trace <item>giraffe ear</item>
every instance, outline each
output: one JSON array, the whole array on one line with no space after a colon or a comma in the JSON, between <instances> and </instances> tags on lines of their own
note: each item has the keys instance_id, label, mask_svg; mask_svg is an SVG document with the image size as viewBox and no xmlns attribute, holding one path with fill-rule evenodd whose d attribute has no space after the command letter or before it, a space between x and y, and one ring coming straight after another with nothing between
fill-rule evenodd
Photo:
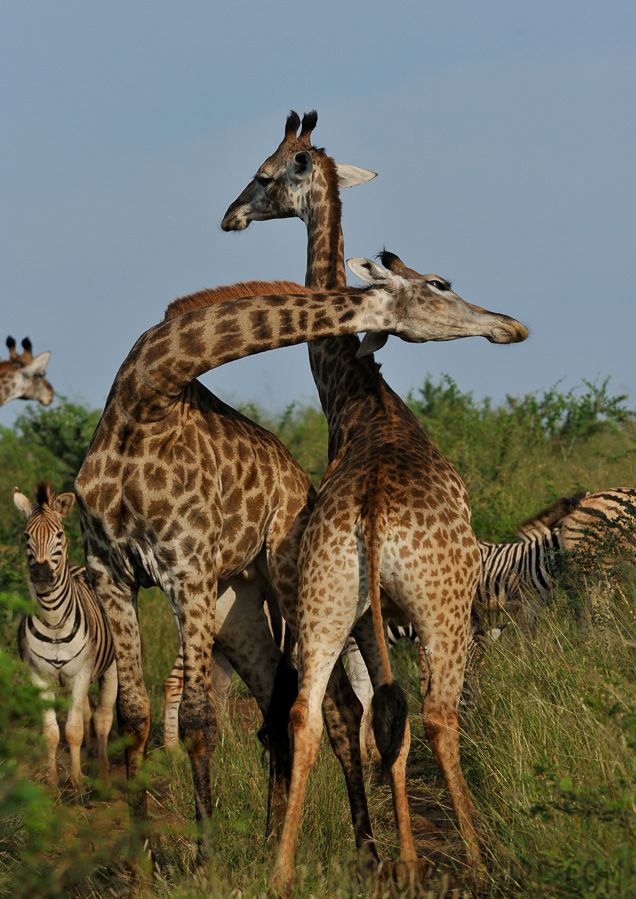
<instances>
[{"instance_id":1,"label":"giraffe ear","mask_svg":"<svg viewBox=\"0 0 636 899\"><path fill-rule=\"evenodd\" d=\"M26 377L32 377L38 374L44 374L50 358L51 352L49 351L45 351L37 356L30 362L23 366L20 373Z\"/></svg>"},{"instance_id":2,"label":"giraffe ear","mask_svg":"<svg viewBox=\"0 0 636 899\"><path fill-rule=\"evenodd\" d=\"M347 188L356 186L367 182L377 177L377 173L371 171L366 169L345 164L336 163L336 167L338 176L338 184L340 188Z\"/></svg>"},{"instance_id":3,"label":"giraffe ear","mask_svg":"<svg viewBox=\"0 0 636 899\"><path fill-rule=\"evenodd\" d=\"M369 259L359 257L347 260L347 265L352 273L357 276L360 280L370 284L386 284L394 280L395 276L389 271Z\"/></svg>"},{"instance_id":4,"label":"giraffe ear","mask_svg":"<svg viewBox=\"0 0 636 899\"><path fill-rule=\"evenodd\" d=\"M387 333L371 332L366 332L363 338L359 349L356 354L356 358L360 358L371 354L376 351L381 349L386 344L389 335Z\"/></svg>"},{"instance_id":5,"label":"giraffe ear","mask_svg":"<svg viewBox=\"0 0 636 899\"><path fill-rule=\"evenodd\" d=\"M18 487L14 487L14 503L17 509L28 519L35 507L27 497L19 491Z\"/></svg>"},{"instance_id":6,"label":"giraffe ear","mask_svg":"<svg viewBox=\"0 0 636 899\"><path fill-rule=\"evenodd\" d=\"M311 173L313 169L313 160L310 151L303 150L295 153L291 160L287 163L288 172L291 178L295 183L299 183L307 178Z\"/></svg>"},{"instance_id":7,"label":"giraffe ear","mask_svg":"<svg viewBox=\"0 0 636 899\"><path fill-rule=\"evenodd\" d=\"M58 512L62 517L66 517L71 512L75 502L75 496L73 492L68 492L59 495L55 498L53 505L54 510Z\"/></svg>"}]
</instances>

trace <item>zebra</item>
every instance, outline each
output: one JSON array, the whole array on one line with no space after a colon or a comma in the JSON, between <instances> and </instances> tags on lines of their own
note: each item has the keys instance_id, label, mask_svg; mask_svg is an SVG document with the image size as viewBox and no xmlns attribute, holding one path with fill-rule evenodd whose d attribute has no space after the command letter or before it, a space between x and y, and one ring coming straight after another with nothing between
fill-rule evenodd
<instances>
[{"instance_id":1,"label":"zebra","mask_svg":"<svg viewBox=\"0 0 636 899\"><path fill-rule=\"evenodd\" d=\"M483 568L473 607L473 616L477 623L476 632L483 633L483 622L489 612L503 611L512 615L521 626L533 623L538 606L547 602L552 594L558 570L581 574L592 580L604 580L604 586L599 593L591 583L588 588L590 602L594 613L594 604L602 603L601 596L609 592L609 578L615 565L634 560L636 545L636 490L631 488L611 488L595 493L580 493L573 496L560 498L519 525L515 534L519 543L497 544L479 541Z\"/></svg>"},{"instance_id":2,"label":"zebra","mask_svg":"<svg viewBox=\"0 0 636 899\"><path fill-rule=\"evenodd\" d=\"M18 650L23 661L29 664L32 682L41 691L44 699L53 701L55 684L72 697L65 730L71 757L71 784L79 791L81 783L80 750L85 731L90 721L89 685L99 679L99 700L93 716L101 775L107 782L109 771L107 748L117 690L117 674L112 636L105 617L88 580L86 569L69 565L67 543L62 520L72 511L75 500L74 493L57 494L51 483L40 481L36 488L36 504L32 502L15 487L14 504L27 520L25 529L29 588L32 597L38 604L36 614L23 616L18 631ZM49 783L56 788L59 783L56 756L60 733L54 708L49 706L43 711L45 741L47 746Z\"/></svg>"},{"instance_id":3,"label":"zebra","mask_svg":"<svg viewBox=\"0 0 636 899\"><path fill-rule=\"evenodd\" d=\"M582 494L576 497L563 497L521 524L515 533L518 539L528 541L552 528L558 533L561 562L568 572L581 576L584 580L591 616L594 624L605 624L610 617L611 595L615 590L623 596L618 576L621 569L636 562L636 488L609 488L599 492Z\"/></svg>"},{"instance_id":4,"label":"zebra","mask_svg":"<svg viewBox=\"0 0 636 899\"><path fill-rule=\"evenodd\" d=\"M486 629L486 623L491 621L492 613L504 612L521 626L527 628L534 623L538 606L547 602L551 596L558 555L561 549L560 531L546 528L541 531L536 530L522 542L504 543L495 543L479 540L478 544L482 562L482 570L473 602L471 621L471 637L496 639L500 635L501 627Z\"/></svg>"}]
</instances>

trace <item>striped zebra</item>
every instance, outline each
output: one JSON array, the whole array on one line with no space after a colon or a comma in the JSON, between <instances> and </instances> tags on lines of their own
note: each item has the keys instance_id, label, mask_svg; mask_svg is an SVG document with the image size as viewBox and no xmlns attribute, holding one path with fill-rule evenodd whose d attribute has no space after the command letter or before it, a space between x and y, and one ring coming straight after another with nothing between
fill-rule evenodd
<instances>
[{"instance_id":1,"label":"striped zebra","mask_svg":"<svg viewBox=\"0 0 636 899\"><path fill-rule=\"evenodd\" d=\"M492 623L493 613L504 612L523 627L529 627L534 623L538 606L548 601L552 589L557 555L561 548L559 531L546 528L542 531L536 531L523 542L505 543L478 542L482 563L482 570L473 603L471 628L473 640L479 637L497 637L500 633L488 633L493 630L500 631L500 628L488 628L486 622Z\"/></svg>"},{"instance_id":2,"label":"striped zebra","mask_svg":"<svg viewBox=\"0 0 636 899\"><path fill-rule=\"evenodd\" d=\"M510 544L479 543L483 566L482 574L473 608L478 633L483 633L488 614L495 611L504 611L522 625L532 624L538 607L549 599L553 588L557 562L559 569L586 576L589 602L594 616L602 615L603 607L608 603L613 571L617 566L636 561L636 490L629 488L611 488L603 491L561 498L522 523L516 531L519 542Z\"/></svg>"},{"instance_id":3,"label":"striped zebra","mask_svg":"<svg viewBox=\"0 0 636 899\"><path fill-rule=\"evenodd\" d=\"M25 528L29 587L32 597L38 604L37 613L23 617L18 631L18 648L21 658L29 664L32 683L42 691L43 699L54 700L53 684L72 696L65 731L71 758L71 783L79 790L81 782L80 747L90 721L89 685L99 679L99 700L93 716L101 775L107 780L109 769L107 741L112 722L117 689L117 676L112 636L102 610L88 581L86 569L69 566L67 544L62 520L72 511L75 500L74 493L58 494L48 482L37 484L35 505L15 487L14 503L27 520ZM49 782L56 787L59 782L56 761L56 754L60 733L54 708L44 710L44 735L47 746Z\"/></svg>"}]
</instances>

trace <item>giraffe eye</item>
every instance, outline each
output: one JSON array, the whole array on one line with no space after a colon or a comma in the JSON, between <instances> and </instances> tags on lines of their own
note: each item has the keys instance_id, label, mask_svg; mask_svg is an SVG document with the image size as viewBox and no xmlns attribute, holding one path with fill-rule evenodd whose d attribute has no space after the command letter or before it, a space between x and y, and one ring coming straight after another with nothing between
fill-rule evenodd
<instances>
[{"instance_id":1,"label":"giraffe eye","mask_svg":"<svg viewBox=\"0 0 636 899\"><path fill-rule=\"evenodd\" d=\"M271 183L273 179L265 174L259 174L255 176L255 179L261 186L266 187Z\"/></svg>"},{"instance_id":2,"label":"giraffe eye","mask_svg":"<svg viewBox=\"0 0 636 899\"><path fill-rule=\"evenodd\" d=\"M434 279L430 279L427 283L437 289L441 291L447 291L450 289L450 285L446 282Z\"/></svg>"}]
</instances>

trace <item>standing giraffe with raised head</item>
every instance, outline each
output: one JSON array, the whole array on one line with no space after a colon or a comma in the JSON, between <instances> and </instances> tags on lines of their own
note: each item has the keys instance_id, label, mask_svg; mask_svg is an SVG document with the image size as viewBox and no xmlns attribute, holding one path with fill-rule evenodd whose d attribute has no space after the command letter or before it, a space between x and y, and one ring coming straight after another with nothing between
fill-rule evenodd
<instances>
[{"instance_id":1,"label":"standing giraffe with raised head","mask_svg":"<svg viewBox=\"0 0 636 899\"><path fill-rule=\"evenodd\" d=\"M17 354L15 339L9 336L6 341L10 354L10 358L4 361L0 360L0 406L14 399L35 400L46 406L52 402L53 396L53 388L44 376L51 355L50 351L44 352L33 358L31 340L27 337L22 341L23 353Z\"/></svg>"},{"instance_id":2,"label":"standing giraffe with raised head","mask_svg":"<svg viewBox=\"0 0 636 899\"><path fill-rule=\"evenodd\" d=\"M140 337L119 370L76 483L88 570L111 625L119 678L118 711L121 733L128 738L127 765L129 779L137 773L147 742L150 723L148 699L143 680L136 598L139 586L157 585L165 591L180 620L184 641L184 687L179 712L180 731L190 756L198 822L211 816L210 756L216 737L215 715L209 694L213 639L217 639L226 658L241 675L253 649L255 627L238 601L228 610L217 597L217 582L237 578L264 553L276 594L292 619L296 599L289 594L297 575L296 556L288 551L299 539L308 507L299 502L300 491L287 488L273 439L255 446L246 440L238 448L218 439L219 402L195 378L227 362L273 348L362 330L395 333L412 342L480 334L499 342L519 340L521 325L506 317L469 306L451 292L442 297L425 282L385 272L376 290L347 289L327 296L298 288L298 294L252 297L209 305L158 324ZM147 807L145 790L131 784L130 807L139 826L136 837L146 837ZM199 840L199 862L205 861L206 846ZM264 489L272 491L268 507L263 506ZM289 706L283 701L281 713L285 719Z\"/></svg>"},{"instance_id":3,"label":"standing giraffe with raised head","mask_svg":"<svg viewBox=\"0 0 636 899\"><path fill-rule=\"evenodd\" d=\"M467 848L469 865L476 865L480 856L472 803L460 765L457 708L463 681L472 597L480 569L479 551L471 528L469 502L460 476L433 446L410 411L384 381L372 357L359 358L360 342L354 335L309 343L311 367L329 427L329 466L301 546L298 614L301 686L291 714L294 736L292 785L281 843L271 885L281 893L289 892L295 879L294 856L307 778L318 751L322 726L320 709L329 676L352 629L374 682L377 721L382 707L392 707L399 722L391 735L375 734L383 759L390 770L402 860L412 867L416 861L405 790L405 762L410 738L404 696L393 680L382 630L380 591L402 610L426 647L429 667L428 690L422 702L425 728L446 781ZM243 230L250 222L298 215L304 222L308 233L306 284L313 289L341 289L346 282L336 162L310 143L317 116L313 111L302 119L292 112L286 122L284 139L226 213L222 223L223 230ZM437 302L453 295L448 282L435 276L420 276L391 254L384 253L381 260L397 275L425 286ZM367 281L381 276L372 264L357 265L353 271ZM353 753L359 753L358 733L348 735ZM519 324L512 341L524 340L528 331ZM378 862L370 833L366 848ZM370 339L363 350L382 345ZM357 797L358 805L366 807L365 797Z\"/></svg>"}]
</instances>

